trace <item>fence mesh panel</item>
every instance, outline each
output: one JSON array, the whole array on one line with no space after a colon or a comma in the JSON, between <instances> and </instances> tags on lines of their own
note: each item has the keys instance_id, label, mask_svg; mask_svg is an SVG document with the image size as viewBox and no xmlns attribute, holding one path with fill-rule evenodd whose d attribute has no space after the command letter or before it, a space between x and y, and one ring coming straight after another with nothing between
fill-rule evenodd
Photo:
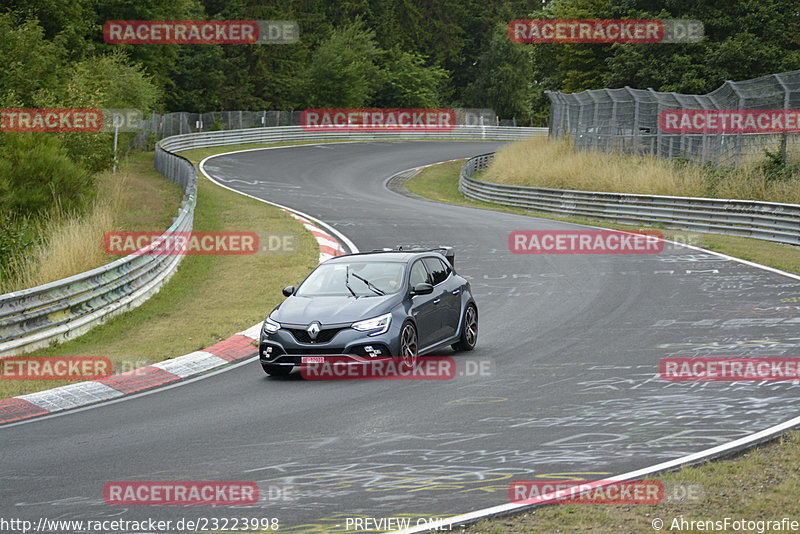
<instances>
[{"instance_id":1,"label":"fence mesh panel","mask_svg":"<svg viewBox=\"0 0 800 534\"><path fill-rule=\"evenodd\" d=\"M800 135L795 128L782 133L667 133L659 129L659 115L666 110L800 110L800 70L736 82L726 81L722 86L706 95L693 95L628 88L590 90L577 93L547 92L551 103L550 135L554 137L569 136L578 149L653 155L666 158L684 158L703 163L734 166L763 159L766 150L786 156L800 154Z\"/></svg>"}]
</instances>

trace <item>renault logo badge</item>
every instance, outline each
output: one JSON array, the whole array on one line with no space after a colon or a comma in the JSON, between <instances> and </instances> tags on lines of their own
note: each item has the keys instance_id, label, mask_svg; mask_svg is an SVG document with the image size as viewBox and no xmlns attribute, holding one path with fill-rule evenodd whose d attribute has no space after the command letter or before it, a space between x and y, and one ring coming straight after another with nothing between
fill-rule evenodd
<instances>
[{"instance_id":1,"label":"renault logo badge","mask_svg":"<svg viewBox=\"0 0 800 534\"><path fill-rule=\"evenodd\" d=\"M320 325L318 322L314 322L309 325L307 331L309 335L310 339L315 340L320 331Z\"/></svg>"}]
</instances>

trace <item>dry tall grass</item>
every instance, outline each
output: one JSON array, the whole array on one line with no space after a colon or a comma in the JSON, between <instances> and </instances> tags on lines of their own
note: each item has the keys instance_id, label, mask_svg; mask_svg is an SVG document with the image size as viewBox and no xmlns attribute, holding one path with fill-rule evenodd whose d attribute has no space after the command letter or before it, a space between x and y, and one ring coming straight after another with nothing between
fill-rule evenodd
<instances>
[{"instance_id":1,"label":"dry tall grass","mask_svg":"<svg viewBox=\"0 0 800 534\"><path fill-rule=\"evenodd\" d=\"M800 203L800 180L772 180L754 164L730 171L716 170L689 163L680 163L655 157L609 154L574 150L568 140L553 140L543 137L535 137L522 141L513 143L498 151L494 161L483 177L487 181L506 184L567 189L662 195L749 199L777 202Z\"/></svg>"},{"instance_id":2,"label":"dry tall grass","mask_svg":"<svg viewBox=\"0 0 800 534\"><path fill-rule=\"evenodd\" d=\"M41 237L29 250L12 258L0 277L0 294L35 286L70 276L103 265L109 261L109 256L103 251L103 237L106 232L116 229L127 197L126 184L128 177L127 171L114 175L105 172L97 177L97 197L88 211L80 216L63 212L57 208L50 214L37 223L37 234Z\"/></svg>"}]
</instances>

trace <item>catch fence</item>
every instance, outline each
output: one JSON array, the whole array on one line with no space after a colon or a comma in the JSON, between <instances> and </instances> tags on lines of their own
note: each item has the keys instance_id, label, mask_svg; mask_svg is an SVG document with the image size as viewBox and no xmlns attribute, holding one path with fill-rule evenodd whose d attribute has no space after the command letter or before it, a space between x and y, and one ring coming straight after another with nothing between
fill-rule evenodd
<instances>
[{"instance_id":1,"label":"catch fence","mask_svg":"<svg viewBox=\"0 0 800 534\"><path fill-rule=\"evenodd\" d=\"M791 121L783 122L783 128L764 128L762 132L750 132L743 128L706 127L698 132L696 128L682 128L678 132L663 127L659 120L665 112L676 110L715 110L724 112L720 116L728 111L763 110L800 110L800 70L736 82L727 81L719 88L705 95L693 95L642 89L623 88L590 90L577 93L547 92L551 103L550 134L553 138L568 136L578 149L653 155L665 158L683 158L701 163L735 166L764 159L766 150L786 158L800 154L800 135L797 127L791 127Z\"/></svg>"}]
</instances>

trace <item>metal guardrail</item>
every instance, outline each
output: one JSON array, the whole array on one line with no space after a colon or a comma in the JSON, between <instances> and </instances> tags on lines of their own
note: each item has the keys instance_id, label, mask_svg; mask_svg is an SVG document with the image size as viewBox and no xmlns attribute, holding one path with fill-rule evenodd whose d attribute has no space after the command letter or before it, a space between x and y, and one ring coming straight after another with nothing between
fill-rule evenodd
<instances>
[{"instance_id":1,"label":"metal guardrail","mask_svg":"<svg viewBox=\"0 0 800 534\"><path fill-rule=\"evenodd\" d=\"M139 305L156 292L174 273L184 255L146 254L150 249L160 245L165 236L158 239L135 253L95 269L36 287L0 295L0 357L30 351L75 337L113 316ZM191 231L196 200L197 174L191 162L158 146L155 155L155 167L163 175L182 186L185 192L181 207L167 233Z\"/></svg>"},{"instance_id":2,"label":"metal guardrail","mask_svg":"<svg viewBox=\"0 0 800 534\"><path fill-rule=\"evenodd\" d=\"M303 125L303 110L274 110L244 111L233 111L199 113L181 112L174 112L163 115L153 113L148 117L143 117L140 130L131 141L133 146L140 151L153 146L154 141L177 135L225 130L273 127L298 126ZM517 126L515 119L500 119L493 110L481 108L453 108L454 124L467 125Z\"/></svg>"},{"instance_id":3,"label":"metal guardrail","mask_svg":"<svg viewBox=\"0 0 800 534\"><path fill-rule=\"evenodd\" d=\"M370 132L346 131L339 132L323 131L312 131L300 126L287 126L285 127L255 128L186 134L166 138L161 141L163 148L172 151L176 151L213 146L256 143L272 143L292 141L319 141L342 140L354 141L427 139L448 140L515 140L527 138L533 135L547 135L547 128L491 126L458 126L446 131L392 131Z\"/></svg>"},{"instance_id":4,"label":"metal guardrail","mask_svg":"<svg viewBox=\"0 0 800 534\"><path fill-rule=\"evenodd\" d=\"M183 255L146 254L147 250L161 244L161 239L135 253L98 268L37 287L0 295L0 357L26 352L75 337L114 315L137 306L159 290L175 271ZM293 141L439 139L514 140L547 133L547 128L528 128L480 126L458 126L451 131L415 132L392 131L384 132L309 132L298 126L205 132L167 137L156 144L154 165L156 170L182 187L185 193L181 209L167 233L192 230L197 184L196 170L191 162L173 152L194 148L253 143L272 143Z\"/></svg>"},{"instance_id":5,"label":"metal guardrail","mask_svg":"<svg viewBox=\"0 0 800 534\"><path fill-rule=\"evenodd\" d=\"M473 174L488 168L495 154L491 153L471 158L462 166L459 181L459 189L467 198L537 211L601 219L630 224L662 225L668 227L707 233L717 233L748 237L800 246L800 205L754 201L578 191L497 184L474 179Z\"/></svg>"}]
</instances>

